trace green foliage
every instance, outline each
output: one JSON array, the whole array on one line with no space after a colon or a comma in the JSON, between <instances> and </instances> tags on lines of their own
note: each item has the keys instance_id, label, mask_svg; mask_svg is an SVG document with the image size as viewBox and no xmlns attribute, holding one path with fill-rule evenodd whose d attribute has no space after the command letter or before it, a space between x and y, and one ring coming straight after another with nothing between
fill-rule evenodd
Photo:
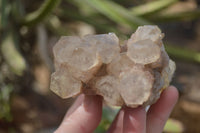
<instances>
[{"instance_id":1,"label":"green foliage","mask_svg":"<svg viewBox=\"0 0 200 133\"><path fill-rule=\"evenodd\" d=\"M143 4L139 6L131 8L130 10L132 14L139 16L145 16L155 13L164 9L177 2L179 0L155 0L157 1L148 2L150 3Z\"/></svg>"},{"instance_id":2,"label":"green foliage","mask_svg":"<svg viewBox=\"0 0 200 133\"><path fill-rule=\"evenodd\" d=\"M186 11L178 13L161 13L156 15L158 16L153 16L149 17L150 20L156 23L156 22L161 23L173 22L184 21L189 21L194 19L199 18L200 14L200 10L198 9L197 9L193 11Z\"/></svg>"},{"instance_id":3,"label":"green foliage","mask_svg":"<svg viewBox=\"0 0 200 133\"><path fill-rule=\"evenodd\" d=\"M94 8L98 11L114 21L120 24L125 26L129 26L131 28L135 29L140 25L150 24L150 23L143 19L135 16L129 12L129 11L118 4L117 4L114 2L106 0L91 0L93 1L88 0L84 0L87 4Z\"/></svg>"},{"instance_id":4,"label":"green foliage","mask_svg":"<svg viewBox=\"0 0 200 133\"><path fill-rule=\"evenodd\" d=\"M8 121L11 121L12 119L12 117L10 113L10 95L13 89L12 85L2 85L4 86L0 86L0 119L4 119Z\"/></svg>"},{"instance_id":5,"label":"green foliage","mask_svg":"<svg viewBox=\"0 0 200 133\"><path fill-rule=\"evenodd\" d=\"M17 75L21 76L25 70L26 68L26 63L24 58L21 54L16 47L16 41L15 41L13 36L10 32L9 34L4 37L6 38L3 38L1 45L1 51L4 58L7 63L10 67L13 72Z\"/></svg>"},{"instance_id":6,"label":"green foliage","mask_svg":"<svg viewBox=\"0 0 200 133\"><path fill-rule=\"evenodd\" d=\"M34 12L33 12L29 14L23 18L22 23L24 25L34 25L40 22L51 12L52 12L52 11L60 2L60 0L46 0L39 9Z\"/></svg>"},{"instance_id":7,"label":"green foliage","mask_svg":"<svg viewBox=\"0 0 200 133\"><path fill-rule=\"evenodd\" d=\"M112 122L117 114L119 110L119 108L110 108L106 106L104 106L103 109L102 119L98 127L95 131L95 133L102 133L106 132Z\"/></svg>"},{"instance_id":8,"label":"green foliage","mask_svg":"<svg viewBox=\"0 0 200 133\"><path fill-rule=\"evenodd\" d=\"M1 17L0 21L1 19L0 23L1 21L0 27L6 27L9 13L10 11L10 6L11 5L7 4L7 0L1 0L1 12L0 19Z\"/></svg>"},{"instance_id":9,"label":"green foliage","mask_svg":"<svg viewBox=\"0 0 200 133\"><path fill-rule=\"evenodd\" d=\"M166 51L169 52L167 53L173 57L184 60L188 61L197 62L195 63L200 63L200 53L192 50L189 50L185 48L178 47L176 46L177 47L167 44L169 45L164 46L166 47Z\"/></svg>"},{"instance_id":10,"label":"green foliage","mask_svg":"<svg viewBox=\"0 0 200 133\"><path fill-rule=\"evenodd\" d=\"M166 124L164 128L164 132L171 133L183 133L184 129L183 130L183 125L178 121L172 119L168 119L168 122L167 120Z\"/></svg>"}]
</instances>

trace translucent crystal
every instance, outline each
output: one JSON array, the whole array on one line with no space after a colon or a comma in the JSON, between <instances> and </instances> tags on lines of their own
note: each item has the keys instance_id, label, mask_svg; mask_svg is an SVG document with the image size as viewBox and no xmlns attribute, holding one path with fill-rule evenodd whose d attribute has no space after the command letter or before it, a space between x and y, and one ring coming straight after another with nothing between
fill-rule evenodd
<instances>
[{"instance_id":1,"label":"translucent crystal","mask_svg":"<svg viewBox=\"0 0 200 133\"><path fill-rule=\"evenodd\" d=\"M152 90L154 78L153 77L149 71L145 71L141 69L133 69L130 71L126 71L120 74L120 93L126 104L127 105L133 107L137 107L138 105L142 105L143 103L149 99Z\"/></svg>"},{"instance_id":2,"label":"translucent crystal","mask_svg":"<svg viewBox=\"0 0 200 133\"><path fill-rule=\"evenodd\" d=\"M132 60L130 60L126 54L127 53L121 53L120 56L116 57L110 64L109 63L107 67L107 71L110 75L111 74L117 77L119 76L121 72L131 69L135 64L134 63Z\"/></svg>"},{"instance_id":3,"label":"translucent crystal","mask_svg":"<svg viewBox=\"0 0 200 133\"><path fill-rule=\"evenodd\" d=\"M72 76L64 66L61 66L59 70L55 72L51 75L51 80L50 89L55 93L61 97L63 98L67 98L75 96L80 93L81 93L82 84L81 81L78 80L72 77Z\"/></svg>"},{"instance_id":4,"label":"translucent crystal","mask_svg":"<svg viewBox=\"0 0 200 133\"><path fill-rule=\"evenodd\" d=\"M138 42L131 42L133 41L129 40L127 45L128 46L127 55L133 62L141 64L149 64L155 62L160 58L161 52L159 46L154 43L154 42L149 39L145 39L147 40L136 41Z\"/></svg>"},{"instance_id":5,"label":"translucent crystal","mask_svg":"<svg viewBox=\"0 0 200 133\"><path fill-rule=\"evenodd\" d=\"M154 78L155 78L151 94L148 100L148 101L145 102L144 105L145 106L149 105L154 103L159 99L161 91L163 90L164 84L164 79L159 72L154 70Z\"/></svg>"},{"instance_id":6,"label":"translucent crystal","mask_svg":"<svg viewBox=\"0 0 200 133\"><path fill-rule=\"evenodd\" d=\"M103 63L107 64L111 62L115 57L119 55L120 49L119 44L119 40L117 36L113 33L108 33L110 34L93 35L88 35L84 37L85 40L90 41L93 46L94 44L94 48L95 46L98 53L101 57Z\"/></svg>"},{"instance_id":7,"label":"translucent crystal","mask_svg":"<svg viewBox=\"0 0 200 133\"><path fill-rule=\"evenodd\" d=\"M68 68L71 74L75 77L86 83L87 82L89 81L98 70L101 66L102 63L98 54L94 55L93 55L92 51L90 54L89 50L81 48L77 48L77 50L76 48L73 54L72 52L72 55L68 63Z\"/></svg>"},{"instance_id":8,"label":"translucent crystal","mask_svg":"<svg viewBox=\"0 0 200 133\"><path fill-rule=\"evenodd\" d=\"M98 79L95 86L97 90L97 94L98 94L104 97L105 102L110 105L119 106L123 105L123 101L120 95L119 90L119 79L117 79L117 78L113 76L107 75L108 76L104 76Z\"/></svg>"},{"instance_id":9,"label":"translucent crystal","mask_svg":"<svg viewBox=\"0 0 200 133\"><path fill-rule=\"evenodd\" d=\"M137 41L149 39L153 41L155 43L160 43L160 42L164 36L164 35L158 27L159 26L146 25L144 26L139 26L135 33L133 34L131 38L133 41L133 42L137 42Z\"/></svg>"},{"instance_id":10,"label":"translucent crystal","mask_svg":"<svg viewBox=\"0 0 200 133\"><path fill-rule=\"evenodd\" d=\"M60 63L64 63L68 62L72 54L75 49L76 48L80 46L81 42L81 38L76 36L62 36L56 44L53 49L53 51L56 62Z\"/></svg>"},{"instance_id":11,"label":"translucent crystal","mask_svg":"<svg viewBox=\"0 0 200 133\"><path fill-rule=\"evenodd\" d=\"M168 87L171 81L176 68L175 62L170 59L169 62L168 66L164 67L161 73L161 75L164 79L164 84L163 88L164 88Z\"/></svg>"},{"instance_id":12,"label":"translucent crystal","mask_svg":"<svg viewBox=\"0 0 200 133\"><path fill-rule=\"evenodd\" d=\"M165 51L161 51L161 56L160 57L157 61L150 64L152 68L162 68L163 66L167 66L169 62L169 57Z\"/></svg>"},{"instance_id":13,"label":"translucent crystal","mask_svg":"<svg viewBox=\"0 0 200 133\"><path fill-rule=\"evenodd\" d=\"M54 53L56 62L56 66L58 66L61 64L67 64L68 71L76 78L80 79L81 81L85 82L89 81L92 77L93 75L101 65L102 63L100 59L100 57L97 52L96 54L95 48L89 43L91 42L85 41L85 40L78 37L70 36L68 37L61 37L61 38L57 43L54 48Z\"/></svg>"},{"instance_id":14,"label":"translucent crystal","mask_svg":"<svg viewBox=\"0 0 200 133\"><path fill-rule=\"evenodd\" d=\"M71 36L67 37L62 37L56 44L53 49L55 60L54 59L56 71L52 74L50 88L55 93L63 98L67 98L75 96L81 93L88 95L101 95L106 103L113 106L121 106L125 105L130 107L145 106L155 103L160 96L163 89L169 86L176 68L175 64L169 57L166 52L162 42L163 34L157 26L145 25L147 26L140 26L127 42L127 40L120 46L118 37L113 33L97 35L89 35L82 37Z\"/></svg>"}]
</instances>

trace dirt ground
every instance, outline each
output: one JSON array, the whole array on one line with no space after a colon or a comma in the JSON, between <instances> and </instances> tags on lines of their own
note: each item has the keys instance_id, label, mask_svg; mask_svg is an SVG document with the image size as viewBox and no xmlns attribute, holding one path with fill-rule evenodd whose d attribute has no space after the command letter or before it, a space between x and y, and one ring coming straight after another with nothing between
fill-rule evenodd
<instances>
[{"instance_id":1,"label":"dirt ground","mask_svg":"<svg viewBox=\"0 0 200 133\"><path fill-rule=\"evenodd\" d=\"M176 76L174 80L174 85L178 87L179 88L180 96L179 100L172 113L171 117L176 119L180 121L183 125L185 129L185 132L190 133L199 133L200 131L200 126L199 128L200 122L200 76L200 67L199 65L183 63L184 62L178 62L177 65L177 71Z\"/></svg>"}]
</instances>

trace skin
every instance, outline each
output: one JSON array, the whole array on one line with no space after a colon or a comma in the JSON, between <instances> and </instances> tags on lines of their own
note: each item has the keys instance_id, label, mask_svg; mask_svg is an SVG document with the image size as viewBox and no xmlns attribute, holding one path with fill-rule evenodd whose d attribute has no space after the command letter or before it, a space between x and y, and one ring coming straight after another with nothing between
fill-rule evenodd
<instances>
[{"instance_id":1,"label":"skin","mask_svg":"<svg viewBox=\"0 0 200 133\"><path fill-rule=\"evenodd\" d=\"M149 108L148 112L146 112L144 108L140 107L136 108L122 107L121 109L108 130L107 133L161 133L167 120L168 119L171 112L177 101L178 97L178 92L176 88L172 86L170 86L162 92L160 99L154 104ZM93 133L93 132L97 127L100 122L102 113L102 98L99 96L87 96L83 94L79 96L75 102L68 111L59 127L55 132L56 133Z\"/></svg>"}]
</instances>

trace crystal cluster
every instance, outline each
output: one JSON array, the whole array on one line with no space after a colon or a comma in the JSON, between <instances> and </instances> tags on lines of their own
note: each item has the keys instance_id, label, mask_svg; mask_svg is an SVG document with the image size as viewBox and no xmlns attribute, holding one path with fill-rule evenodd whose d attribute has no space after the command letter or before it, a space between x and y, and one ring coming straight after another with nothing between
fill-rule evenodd
<instances>
[{"instance_id":1,"label":"crystal cluster","mask_svg":"<svg viewBox=\"0 0 200 133\"><path fill-rule=\"evenodd\" d=\"M120 45L118 37L114 33L95 35L88 35L83 37L71 36L67 36L61 37L54 47L53 51L55 59L55 67L56 71L52 74L51 79L50 89L62 98L67 98L75 96L81 93L84 93L90 95L101 95L106 103L113 106L121 106L125 104L130 107L144 106L153 104L159 97L162 90L168 86L171 80L176 67L174 62L170 60L164 48L162 41L164 36L160 29L156 26L147 25L145 26L140 26L127 42L125 45Z\"/></svg>"}]
</instances>

